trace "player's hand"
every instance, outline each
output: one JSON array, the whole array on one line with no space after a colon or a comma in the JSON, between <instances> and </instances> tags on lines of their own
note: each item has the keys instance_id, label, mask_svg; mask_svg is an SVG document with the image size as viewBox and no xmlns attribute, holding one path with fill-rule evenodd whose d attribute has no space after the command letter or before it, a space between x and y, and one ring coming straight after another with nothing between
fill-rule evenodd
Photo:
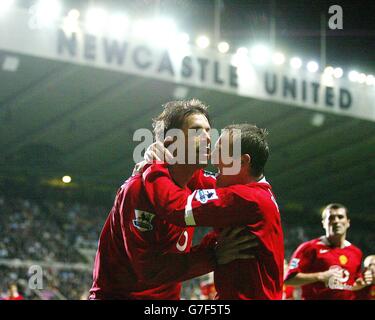
<instances>
[{"instance_id":1,"label":"player's hand","mask_svg":"<svg viewBox=\"0 0 375 320\"><path fill-rule=\"evenodd\" d=\"M134 175L142 173L144 167L147 163L148 162L144 160L142 161L138 163L137 162L133 170L132 174L134 177Z\"/></svg>"},{"instance_id":2,"label":"player's hand","mask_svg":"<svg viewBox=\"0 0 375 320\"><path fill-rule=\"evenodd\" d=\"M166 147L172 142L172 138L167 136L163 143L159 142L156 142L152 144L147 148L144 156L144 160L136 164L133 170L132 175L134 175L142 173L144 167L147 163L151 163L154 161L164 162L163 160L164 158L166 162L170 162L173 158L172 154L170 152Z\"/></svg>"},{"instance_id":3,"label":"player's hand","mask_svg":"<svg viewBox=\"0 0 375 320\"><path fill-rule=\"evenodd\" d=\"M222 265L238 259L247 259L256 258L253 254L246 252L249 249L258 246L258 242L255 236L248 232L240 234L240 233L248 228L242 227L233 228L229 227L222 230L218 238L216 247L215 252L217 264Z\"/></svg>"},{"instance_id":4,"label":"player's hand","mask_svg":"<svg viewBox=\"0 0 375 320\"><path fill-rule=\"evenodd\" d=\"M167 148L168 145L172 142L172 138L170 137L166 137L163 143L159 141L155 142L148 147L146 151L144 156L144 160L148 163L150 163L156 160L156 161L165 162L170 162L173 158L172 154L170 152Z\"/></svg>"},{"instance_id":5,"label":"player's hand","mask_svg":"<svg viewBox=\"0 0 375 320\"><path fill-rule=\"evenodd\" d=\"M371 270L369 270L369 269L365 271L363 275L363 279L366 286L369 285L374 284L375 280L375 279Z\"/></svg>"},{"instance_id":6,"label":"player's hand","mask_svg":"<svg viewBox=\"0 0 375 320\"><path fill-rule=\"evenodd\" d=\"M353 286L353 290L356 291L360 290L364 288L369 285L371 285L371 281L370 283L367 283L365 279L361 278L357 278L359 279L356 279Z\"/></svg>"},{"instance_id":7,"label":"player's hand","mask_svg":"<svg viewBox=\"0 0 375 320\"><path fill-rule=\"evenodd\" d=\"M326 284L328 283L331 277L339 279L342 278L342 270L341 270L337 268L333 268L324 272L320 272L318 277L319 281L323 282Z\"/></svg>"}]
</instances>

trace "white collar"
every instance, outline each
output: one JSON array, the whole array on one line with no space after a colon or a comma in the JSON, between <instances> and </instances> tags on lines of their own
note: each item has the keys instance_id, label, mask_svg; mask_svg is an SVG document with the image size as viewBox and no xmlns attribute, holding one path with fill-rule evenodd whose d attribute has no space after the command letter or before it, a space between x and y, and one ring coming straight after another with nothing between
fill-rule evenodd
<instances>
[{"instance_id":1,"label":"white collar","mask_svg":"<svg viewBox=\"0 0 375 320\"><path fill-rule=\"evenodd\" d=\"M269 184L265 177L264 175L263 178L256 182L261 183L268 183Z\"/></svg>"},{"instance_id":2,"label":"white collar","mask_svg":"<svg viewBox=\"0 0 375 320\"><path fill-rule=\"evenodd\" d=\"M329 240L326 236L322 236L320 239L323 244L327 246L331 246L331 244ZM352 244L349 241L345 240L344 243L344 248L349 246Z\"/></svg>"}]
</instances>

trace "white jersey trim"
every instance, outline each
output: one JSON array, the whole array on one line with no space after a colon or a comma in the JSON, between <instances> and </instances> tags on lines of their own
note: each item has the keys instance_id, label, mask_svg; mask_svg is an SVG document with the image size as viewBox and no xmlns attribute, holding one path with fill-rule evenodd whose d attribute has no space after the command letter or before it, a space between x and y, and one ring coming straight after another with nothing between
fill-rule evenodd
<instances>
[{"instance_id":1,"label":"white jersey trim","mask_svg":"<svg viewBox=\"0 0 375 320\"><path fill-rule=\"evenodd\" d=\"M193 192L193 193L188 196L187 203L185 207L185 222L187 226L195 226L196 224L193 213L192 206L192 202L194 197L196 193L196 191Z\"/></svg>"},{"instance_id":2,"label":"white jersey trim","mask_svg":"<svg viewBox=\"0 0 375 320\"><path fill-rule=\"evenodd\" d=\"M323 244L327 246L331 246L331 244L326 236L322 236L321 238L320 236L320 242L319 240L318 245L319 243ZM347 247L348 247L352 244L349 241L345 240L344 243L344 248Z\"/></svg>"},{"instance_id":3,"label":"white jersey trim","mask_svg":"<svg viewBox=\"0 0 375 320\"><path fill-rule=\"evenodd\" d=\"M261 183L265 183L269 184L270 183L266 180L265 175L263 178L256 182Z\"/></svg>"},{"instance_id":4,"label":"white jersey trim","mask_svg":"<svg viewBox=\"0 0 375 320\"><path fill-rule=\"evenodd\" d=\"M344 243L344 247L347 247L351 245L351 243L349 241L345 240Z\"/></svg>"}]
</instances>

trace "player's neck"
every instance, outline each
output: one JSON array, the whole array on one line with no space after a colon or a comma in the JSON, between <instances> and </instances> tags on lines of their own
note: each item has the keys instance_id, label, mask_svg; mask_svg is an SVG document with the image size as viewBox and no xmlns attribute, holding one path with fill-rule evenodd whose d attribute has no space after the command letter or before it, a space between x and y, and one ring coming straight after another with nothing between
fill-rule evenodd
<instances>
[{"instance_id":1,"label":"player's neck","mask_svg":"<svg viewBox=\"0 0 375 320\"><path fill-rule=\"evenodd\" d=\"M344 248L345 246L346 235L345 234L343 235L339 235L335 236L327 237L327 239L332 246L340 248Z\"/></svg>"},{"instance_id":2,"label":"player's neck","mask_svg":"<svg viewBox=\"0 0 375 320\"><path fill-rule=\"evenodd\" d=\"M246 175L242 175L241 180L241 184L246 184L255 182L259 182L263 177L264 179L264 175L263 174L259 176L255 176L257 177L251 175L245 174Z\"/></svg>"},{"instance_id":3,"label":"player's neck","mask_svg":"<svg viewBox=\"0 0 375 320\"><path fill-rule=\"evenodd\" d=\"M177 165L173 165L169 166L169 171L171 175L171 176L176 184L181 187L185 187L192 177L195 171L198 169L197 166L182 165L176 164Z\"/></svg>"},{"instance_id":4,"label":"player's neck","mask_svg":"<svg viewBox=\"0 0 375 320\"><path fill-rule=\"evenodd\" d=\"M262 173L261 175L254 177L255 176L250 176L251 182L258 182L264 178L264 176Z\"/></svg>"}]
</instances>

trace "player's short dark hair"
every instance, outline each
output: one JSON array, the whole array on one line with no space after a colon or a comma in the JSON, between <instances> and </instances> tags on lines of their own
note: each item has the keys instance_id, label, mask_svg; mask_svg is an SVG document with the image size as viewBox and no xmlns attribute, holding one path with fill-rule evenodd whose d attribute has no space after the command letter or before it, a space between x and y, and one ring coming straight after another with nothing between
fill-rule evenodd
<instances>
[{"instance_id":1,"label":"player's short dark hair","mask_svg":"<svg viewBox=\"0 0 375 320\"><path fill-rule=\"evenodd\" d=\"M155 138L157 140L161 140L170 129L182 129L185 118L193 114L203 114L211 125L210 120L207 109L209 107L198 99L191 99L189 100L182 100L170 101L163 105L163 112L153 119L153 126Z\"/></svg>"},{"instance_id":2,"label":"player's short dark hair","mask_svg":"<svg viewBox=\"0 0 375 320\"><path fill-rule=\"evenodd\" d=\"M323 209L321 214L322 220L324 220L326 216L326 212L331 210L344 209L346 214L347 219L348 217L349 212L347 208L348 207L346 207L340 203L333 203L329 204Z\"/></svg>"},{"instance_id":3,"label":"player's short dark hair","mask_svg":"<svg viewBox=\"0 0 375 320\"><path fill-rule=\"evenodd\" d=\"M249 154L251 157L251 174L254 176L259 176L264 173L264 168L269 156L269 147L266 138L269 132L265 129L259 128L256 125L244 123L242 124L233 124L225 127L225 129L230 130L236 129L241 131L241 154Z\"/></svg>"}]
</instances>

